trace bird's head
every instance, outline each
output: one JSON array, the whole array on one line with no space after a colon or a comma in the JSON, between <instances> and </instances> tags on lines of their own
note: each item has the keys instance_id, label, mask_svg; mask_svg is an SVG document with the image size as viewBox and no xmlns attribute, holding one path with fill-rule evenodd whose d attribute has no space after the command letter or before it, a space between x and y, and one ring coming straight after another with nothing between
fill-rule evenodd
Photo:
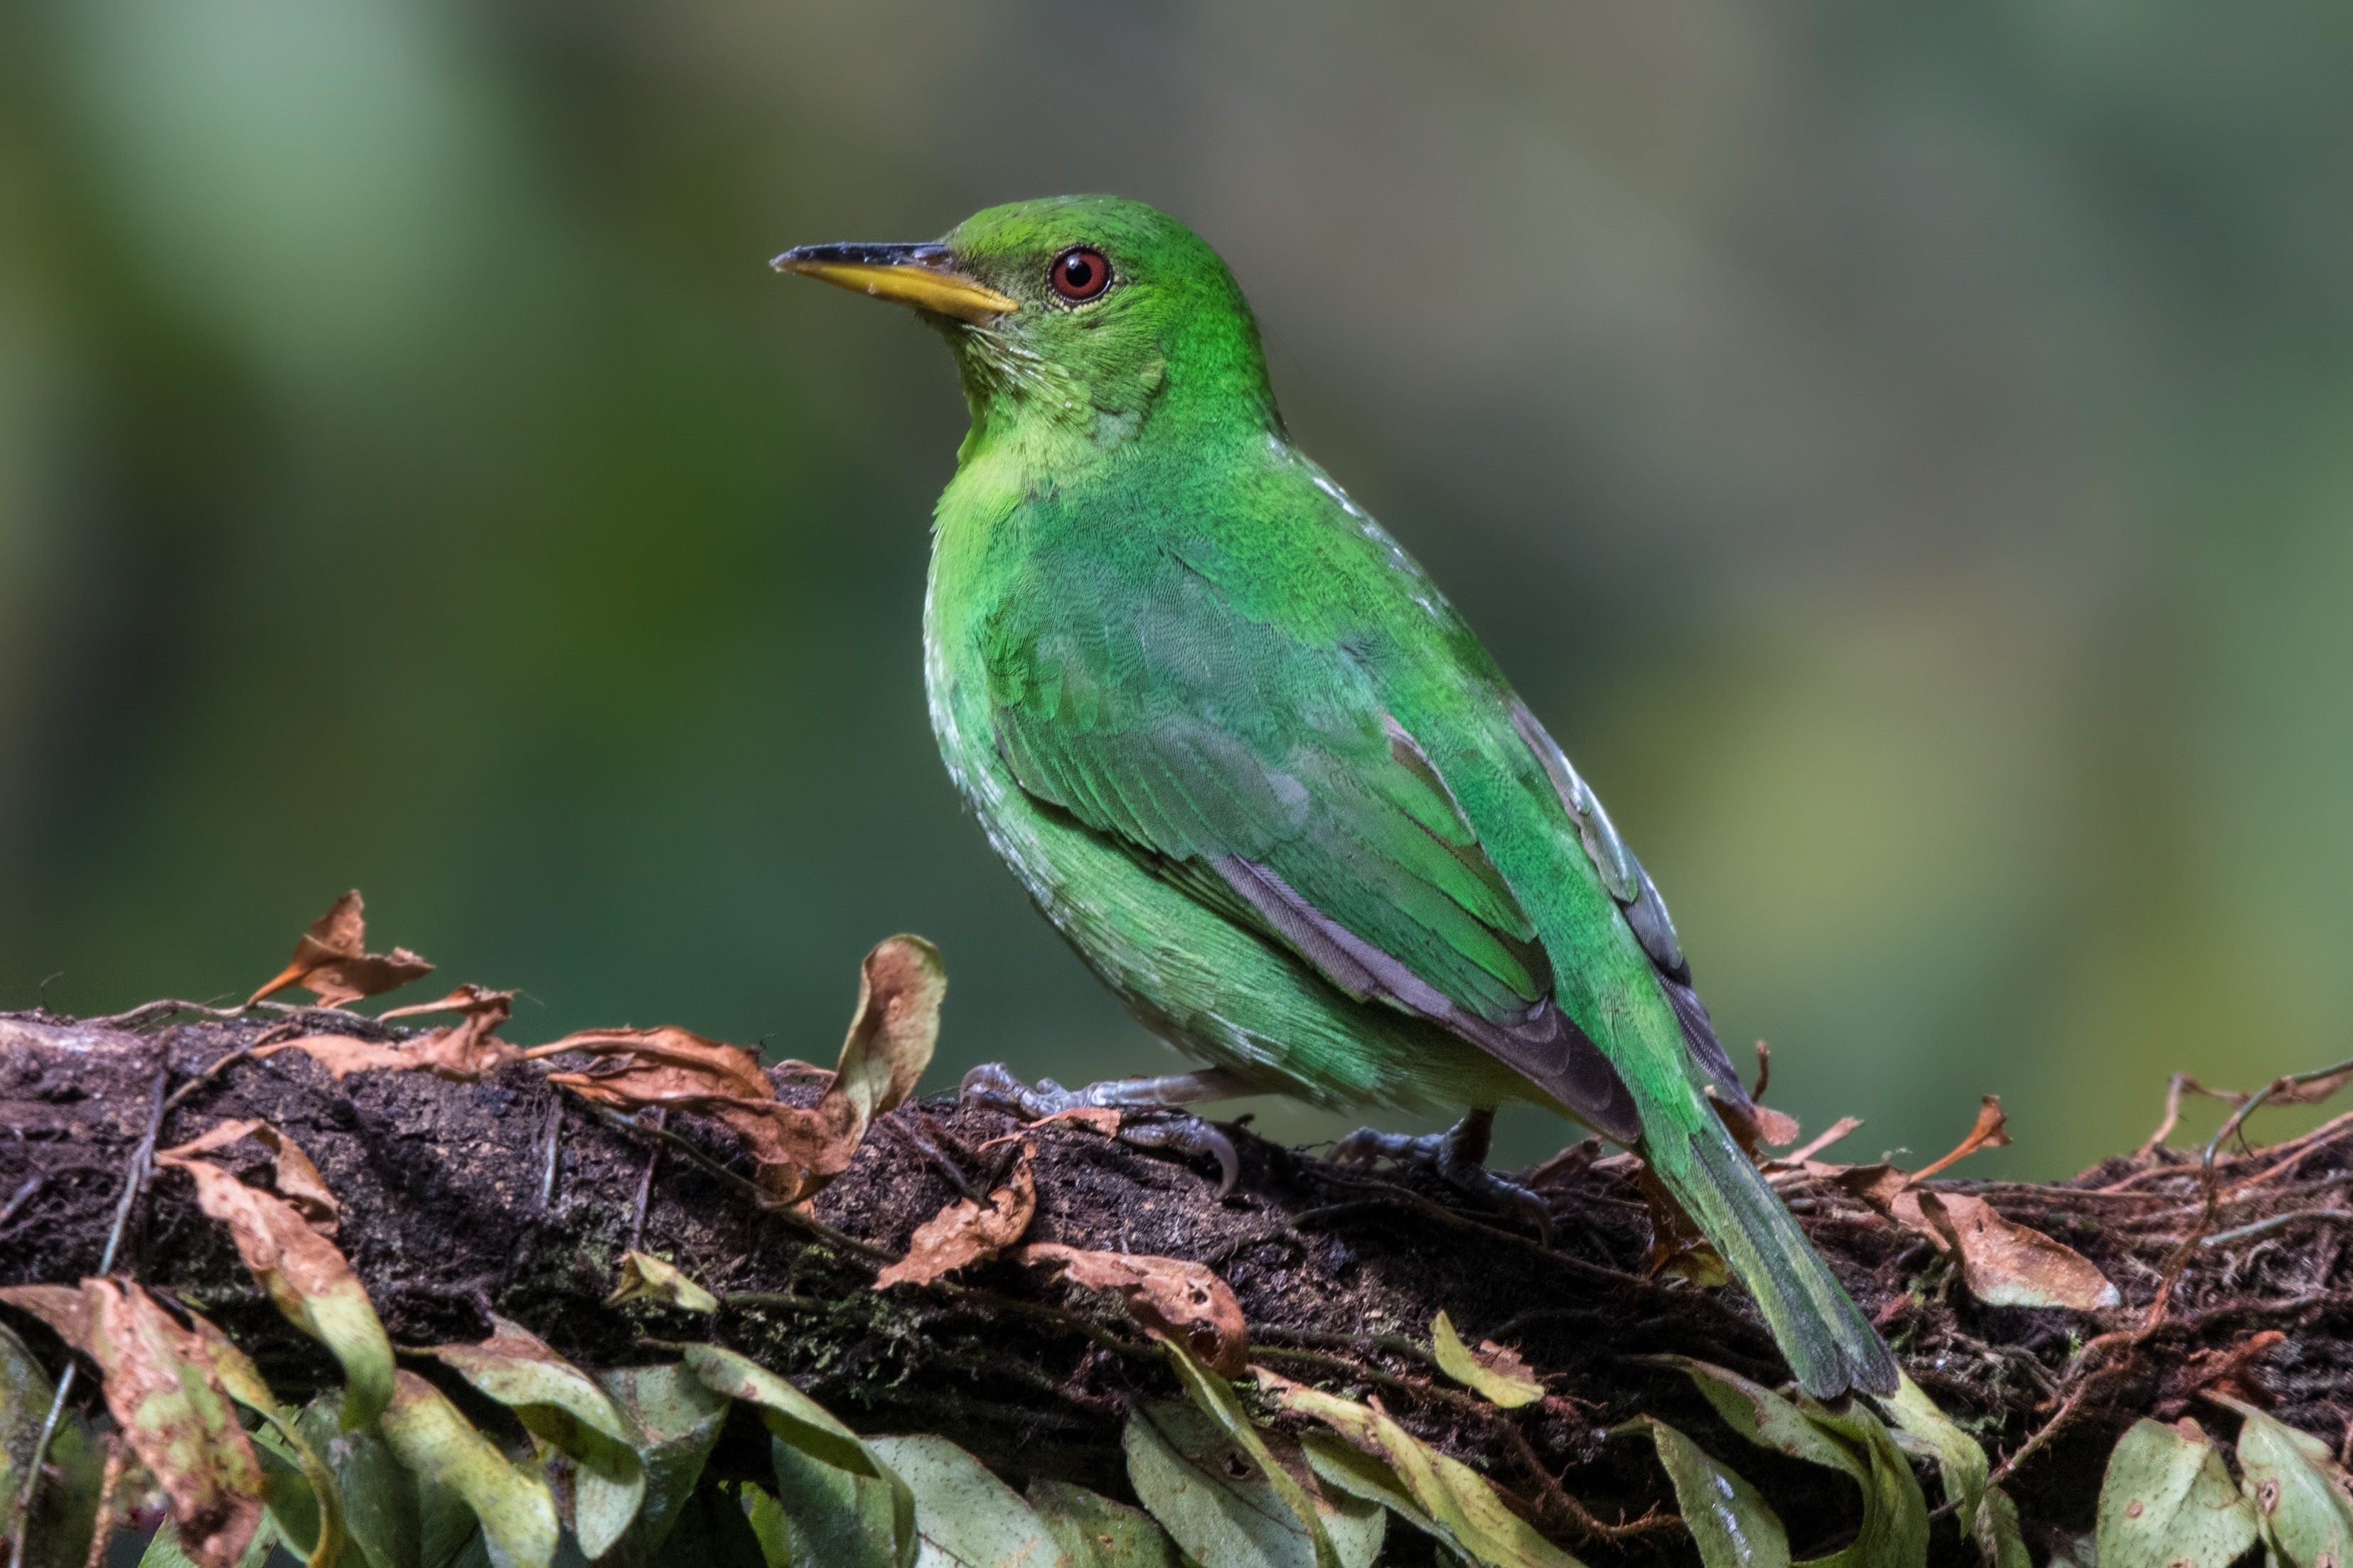
<instances>
[{"instance_id":1,"label":"bird's head","mask_svg":"<svg viewBox=\"0 0 2353 1568\"><path fill-rule=\"evenodd\" d=\"M1241 292L1219 256L1182 223L1142 203L1107 196L1066 196L1008 205L976 213L936 243L807 245L783 253L774 266L913 308L944 331L955 349L980 437L1000 427L1029 435L1050 430L1107 450L1122 447L1147 426L1244 425L1262 430L1277 423L1257 329Z\"/></svg>"}]
</instances>

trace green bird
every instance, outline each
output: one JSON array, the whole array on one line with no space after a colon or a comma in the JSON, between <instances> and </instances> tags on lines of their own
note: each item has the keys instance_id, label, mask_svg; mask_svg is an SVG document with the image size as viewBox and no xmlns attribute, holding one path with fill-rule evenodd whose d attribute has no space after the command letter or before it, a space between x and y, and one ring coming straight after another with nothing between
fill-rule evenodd
<instances>
[{"instance_id":1,"label":"green bird","mask_svg":"<svg viewBox=\"0 0 2353 1568\"><path fill-rule=\"evenodd\" d=\"M1592 793L1431 578L1286 433L1250 308L1221 258L1177 220L1134 201L1086 195L1020 203L977 213L935 244L803 246L776 267L913 306L948 337L969 405L971 425L938 508L923 620L926 695L945 765L995 847L1051 922L1145 1024L1210 1069L1068 1089L976 1068L966 1089L1036 1114L1082 1102L1145 1110L1138 1131L1232 1159L1201 1122L1148 1115L1236 1094L1277 1090L1319 1103L1468 1108L1453 1131L1423 1139L1360 1132L1346 1152L1420 1161L1478 1193L1525 1196L1482 1169L1495 1106L1527 1100L1569 1115L1640 1152L1746 1286L1803 1388L1820 1399L1898 1386L1892 1355L1729 1133L1715 1106L1755 1109L1711 1026L1663 902Z\"/></svg>"}]
</instances>

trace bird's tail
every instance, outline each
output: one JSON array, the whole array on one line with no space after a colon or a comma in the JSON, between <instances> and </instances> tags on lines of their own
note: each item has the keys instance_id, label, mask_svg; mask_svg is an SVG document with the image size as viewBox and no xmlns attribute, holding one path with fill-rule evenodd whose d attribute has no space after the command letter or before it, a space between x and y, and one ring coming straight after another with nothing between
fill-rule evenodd
<instances>
[{"instance_id":1,"label":"bird's tail","mask_svg":"<svg viewBox=\"0 0 2353 1568\"><path fill-rule=\"evenodd\" d=\"M1893 1394L1900 1377L1892 1352L1712 1110L1695 1127L1661 1126L1643 1146L1655 1173L1703 1229L1754 1298L1799 1384L1816 1399L1833 1400L1853 1390Z\"/></svg>"}]
</instances>

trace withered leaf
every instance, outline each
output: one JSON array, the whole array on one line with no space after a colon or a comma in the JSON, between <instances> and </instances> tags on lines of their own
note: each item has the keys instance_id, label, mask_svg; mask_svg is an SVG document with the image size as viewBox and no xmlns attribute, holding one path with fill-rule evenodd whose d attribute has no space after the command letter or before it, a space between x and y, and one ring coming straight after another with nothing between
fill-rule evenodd
<instances>
[{"instance_id":1,"label":"withered leaf","mask_svg":"<svg viewBox=\"0 0 2353 1568\"><path fill-rule=\"evenodd\" d=\"M760 1186L783 1203L804 1202L847 1168L871 1121L902 1101L928 1066L935 1045L944 976L935 947L920 938L900 935L877 945L863 961L860 1005L830 1082L812 1108L785 1105L752 1052L673 1027L582 1032L525 1053L533 1058L577 1051L607 1058L607 1064L583 1072L553 1073L548 1080L596 1102L627 1109L666 1105L712 1114L729 1127L753 1156Z\"/></svg>"},{"instance_id":2,"label":"withered leaf","mask_svg":"<svg viewBox=\"0 0 2353 1568\"><path fill-rule=\"evenodd\" d=\"M914 1232L906 1258L879 1271L874 1284L879 1289L900 1283L927 1285L955 1270L997 1253L1019 1240L1031 1223L1038 1203L1033 1164L1034 1146L1025 1144L1007 1182L991 1192L987 1205L962 1197L933 1216Z\"/></svg>"},{"instance_id":3,"label":"withered leaf","mask_svg":"<svg viewBox=\"0 0 2353 1568\"><path fill-rule=\"evenodd\" d=\"M1707 1096L1741 1147L1754 1157L1759 1147L1777 1148L1794 1143L1801 1133L1798 1120L1785 1112L1754 1101L1744 1107L1710 1088Z\"/></svg>"},{"instance_id":4,"label":"withered leaf","mask_svg":"<svg viewBox=\"0 0 2353 1568\"><path fill-rule=\"evenodd\" d=\"M2087 1258L2045 1235L2003 1217L1982 1199L1966 1194L1918 1189L1900 1194L1894 1206L1897 1218L1959 1258L1964 1283L1973 1295L1990 1305L2066 1308L2079 1312L2104 1310L2120 1305L2120 1292ZM1918 1213L1917 1223L1905 1218L1907 1207Z\"/></svg>"},{"instance_id":5,"label":"withered leaf","mask_svg":"<svg viewBox=\"0 0 2353 1568\"><path fill-rule=\"evenodd\" d=\"M1170 1338L1222 1375L1237 1376L1248 1363L1247 1324L1237 1299L1223 1279L1200 1263L1155 1256L1090 1251L1051 1242L1024 1246L1017 1256L1023 1264L1058 1269L1074 1284L1118 1292L1131 1315L1145 1329Z\"/></svg>"},{"instance_id":6,"label":"withered leaf","mask_svg":"<svg viewBox=\"0 0 2353 1568\"><path fill-rule=\"evenodd\" d=\"M269 1150L275 1161L277 1189L320 1235L332 1237L339 1227L340 1205L312 1162L295 1142L274 1125L257 1118L222 1122L190 1142L159 1152L158 1159L168 1162L183 1160L223 1148L250 1136Z\"/></svg>"},{"instance_id":7,"label":"withered leaf","mask_svg":"<svg viewBox=\"0 0 2353 1568\"><path fill-rule=\"evenodd\" d=\"M475 1082L525 1054L494 1036L511 1015L513 993L489 990L469 984L438 1001L385 1012L384 1019L455 1008L462 1013L459 1022L403 1044L380 1043L343 1035L311 1035L263 1047L253 1053L258 1059L289 1049L302 1051L329 1070L339 1082L354 1072L372 1070L424 1071L453 1082Z\"/></svg>"},{"instance_id":8,"label":"withered leaf","mask_svg":"<svg viewBox=\"0 0 2353 1568\"><path fill-rule=\"evenodd\" d=\"M1810 1161L1823 1150L1841 1141L1862 1126L1862 1119L1851 1115L1841 1118L1820 1134L1804 1145L1772 1162L1770 1167L1776 1170L1802 1165Z\"/></svg>"},{"instance_id":9,"label":"withered leaf","mask_svg":"<svg viewBox=\"0 0 2353 1568\"><path fill-rule=\"evenodd\" d=\"M202 1568L227 1568L240 1560L262 1521L266 1483L259 1461L213 1367L210 1351L133 1282L95 1278L83 1279L78 1291L60 1287L29 1287L0 1290L0 1300L38 1316L101 1368L105 1403L133 1451L169 1496L179 1545Z\"/></svg>"},{"instance_id":10,"label":"withered leaf","mask_svg":"<svg viewBox=\"0 0 2353 1568\"><path fill-rule=\"evenodd\" d=\"M906 1099L932 1060L946 980L937 948L923 938L902 934L884 941L870 952L861 965L860 999L831 1082L811 1111L787 1124L783 1170L761 1173L787 1201L804 1201L846 1170L869 1125Z\"/></svg>"},{"instance_id":11,"label":"withered leaf","mask_svg":"<svg viewBox=\"0 0 2353 1568\"><path fill-rule=\"evenodd\" d=\"M2011 1142L2007 1130L2006 1116L1998 1095L1983 1096L1976 1121L1970 1131L1956 1147L1942 1157L1912 1173L1911 1179L1915 1183L1926 1180L1981 1149L2005 1147Z\"/></svg>"},{"instance_id":12,"label":"withered leaf","mask_svg":"<svg viewBox=\"0 0 2353 1568\"><path fill-rule=\"evenodd\" d=\"M388 955L366 952L363 899L358 889L345 893L302 934L287 966L249 997L248 1006L290 986L312 990L322 1006L336 1007L397 988L429 973L434 966L409 950L396 947Z\"/></svg>"},{"instance_id":13,"label":"withered leaf","mask_svg":"<svg viewBox=\"0 0 2353 1568\"><path fill-rule=\"evenodd\" d=\"M551 1073L547 1081L594 1103L626 1110L663 1107L708 1113L727 1126L753 1158L763 1175L786 1160L782 1128L786 1119L810 1114L777 1101L774 1088L751 1051L667 1025L653 1028L581 1031L523 1054L532 1058L578 1052L600 1058L590 1069Z\"/></svg>"},{"instance_id":14,"label":"withered leaf","mask_svg":"<svg viewBox=\"0 0 2353 1568\"><path fill-rule=\"evenodd\" d=\"M199 1207L227 1226L247 1267L287 1319L327 1346L343 1366L347 1381L345 1408L347 1422L354 1424L375 1418L391 1394L393 1363L391 1347L363 1287L339 1249L311 1227L290 1203L247 1185L217 1166L199 1159L159 1156L159 1163L183 1170L196 1183Z\"/></svg>"}]
</instances>

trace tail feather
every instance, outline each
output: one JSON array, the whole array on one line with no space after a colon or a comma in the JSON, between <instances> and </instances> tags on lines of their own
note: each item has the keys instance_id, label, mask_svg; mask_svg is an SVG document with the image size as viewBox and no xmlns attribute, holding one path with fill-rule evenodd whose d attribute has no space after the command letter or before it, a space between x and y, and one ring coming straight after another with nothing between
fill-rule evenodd
<instances>
[{"instance_id":1,"label":"tail feather","mask_svg":"<svg viewBox=\"0 0 2353 1568\"><path fill-rule=\"evenodd\" d=\"M1654 1172L1704 1229L1757 1302L1801 1387L1817 1399L1832 1400L1854 1390L1893 1394L1900 1376L1891 1352L1747 1158L1712 1113L1687 1133L1682 1128L1662 1129L1645 1143Z\"/></svg>"}]
</instances>

